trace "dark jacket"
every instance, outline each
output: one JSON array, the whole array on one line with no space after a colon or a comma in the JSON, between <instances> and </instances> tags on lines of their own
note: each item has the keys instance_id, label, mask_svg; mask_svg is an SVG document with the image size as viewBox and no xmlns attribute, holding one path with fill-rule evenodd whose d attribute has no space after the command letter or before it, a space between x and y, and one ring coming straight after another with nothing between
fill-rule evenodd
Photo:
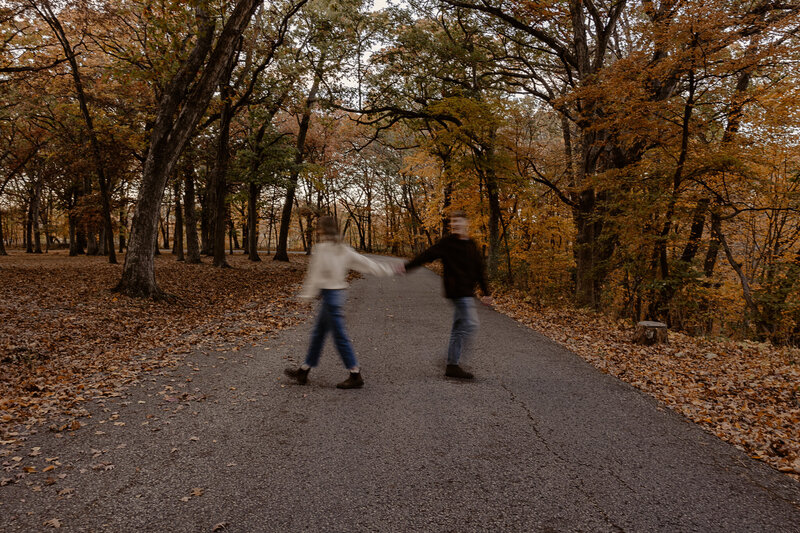
<instances>
[{"instance_id":1,"label":"dark jacket","mask_svg":"<svg viewBox=\"0 0 800 533\"><path fill-rule=\"evenodd\" d=\"M445 237L404 265L408 271L440 258L443 264L443 278L446 298L457 298L474 296L475 285L479 285L484 295L489 295L483 260L475 242L471 239L462 239L454 235Z\"/></svg>"}]
</instances>

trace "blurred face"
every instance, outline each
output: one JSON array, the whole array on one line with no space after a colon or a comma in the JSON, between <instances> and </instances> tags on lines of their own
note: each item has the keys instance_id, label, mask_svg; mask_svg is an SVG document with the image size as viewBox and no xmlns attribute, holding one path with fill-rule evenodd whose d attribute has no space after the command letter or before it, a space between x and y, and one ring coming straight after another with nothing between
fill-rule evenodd
<instances>
[{"instance_id":1,"label":"blurred face","mask_svg":"<svg viewBox=\"0 0 800 533\"><path fill-rule=\"evenodd\" d=\"M468 235L469 224L467 219L462 217L450 217L450 228L452 233L457 236L462 237L467 237Z\"/></svg>"}]
</instances>

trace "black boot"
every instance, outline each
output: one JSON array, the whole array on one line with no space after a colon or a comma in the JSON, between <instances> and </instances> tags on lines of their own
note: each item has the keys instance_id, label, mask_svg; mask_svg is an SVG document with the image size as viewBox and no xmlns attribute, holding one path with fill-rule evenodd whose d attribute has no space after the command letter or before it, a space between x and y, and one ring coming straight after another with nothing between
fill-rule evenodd
<instances>
[{"instance_id":1,"label":"black boot","mask_svg":"<svg viewBox=\"0 0 800 533\"><path fill-rule=\"evenodd\" d=\"M469 380L474 378L473 374L464 370L458 365L447 364L445 376L455 378Z\"/></svg>"},{"instance_id":2,"label":"black boot","mask_svg":"<svg viewBox=\"0 0 800 533\"><path fill-rule=\"evenodd\" d=\"M304 369L300 368L294 369L288 368L284 370L284 374L293 379L299 384L303 385L307 383L309 373L310 369Z\"/></svg>"},{"instance_id":3,"label":"black boot","mask_svg":"<svg viewBox=\"0 0 800 533\"><path fill-rule=\"evenodd\" d=\"M363 379L360 372L351 372L348 378L344 381L336 385L337 388L344 389L348 389L359 388L363 387L364 383Z\"/></svg>"}]
</instances>

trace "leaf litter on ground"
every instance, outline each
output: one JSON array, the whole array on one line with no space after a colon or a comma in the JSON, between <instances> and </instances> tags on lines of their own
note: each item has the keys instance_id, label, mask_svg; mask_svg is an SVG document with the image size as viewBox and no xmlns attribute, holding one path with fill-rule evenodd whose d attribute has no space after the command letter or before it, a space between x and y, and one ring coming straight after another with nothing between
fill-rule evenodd
<instances>
[{"instance_id":1,"label":"leaf litter on ground","mask_svg":"<svg viewBox=\"0 0 800 533\"><path fill-rule=\"evenodd\" d=\"M156 277L160 287L172 297L163 301L130 298L110 291L121 278L121 265L109 265L104 257L69 257L62 251L35 256L12 251L9 256L0 257L0 426L0 460L13 454L35 427L47 422L53 431L74 431L83 426L78 419L89 414L83 404L91 399L118 396L143 373L174 366L191 350L230 350L244 344L257 344L276 332L302 320L308 308L292 297L299 289L307 261L305 256L293 256L290 263L274 262L267 256L255 264L242 255L226 256L233 269L215 269L207 260L198 266L176 261L169 253L156 257Z\"/></svg>"}]
</instances>

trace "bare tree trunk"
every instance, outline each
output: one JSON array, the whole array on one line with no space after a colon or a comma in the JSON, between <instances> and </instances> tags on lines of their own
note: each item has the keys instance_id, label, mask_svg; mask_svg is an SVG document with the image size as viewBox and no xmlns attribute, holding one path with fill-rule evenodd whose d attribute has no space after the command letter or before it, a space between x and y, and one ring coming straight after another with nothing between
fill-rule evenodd
<instances>
[{"instance_id":1,"label":"bare tree trunk","mask_svg":"<svg viewBox=\"0 0 800 533\"><path fill-rule=\"evenodd\" d=\"M709 244L704 262L704 274L706 278L710 278L713 274L720 246L720 242L717 235L721 233L720 228L720 216L714 211L711 212L711 225L712 237Z\"/></svg>"},{"instance_id":2,"label":"bare tree trunk","mask_svg":"<svg viewBox=\"0 0 800 533\"><path fill-rule=\"evenodd\" d=\"M183 217L180 199L181 198L180 189L180 180L176 180L174 186L175 212L175 222L174 241L177 257L177 261L185 261L183 242Z\"/></svg>"},{"instance_id":3,"label":"bare tree trunk","mask_svg":"<svg viewBox=\"0 0 800 533\"><path fill-rule=\"evenodd\" d=\"M186 262L192 264L197 264L201 262L196 223L195 196L194 171L191 165L187 165L184 176L184 197L185 221L187 248Z\"/></svg>"},{"instance_id":4,"label":"bare tree trunk","mask_svg":"<svg viewBox=\"0 0 800 533\"><path fill-rule=\"evenodd\" d=\"M36 8L38 12L50 27L61 45L71 68L72 77L81 111L88 133L95 167L98 177L101 194L103 219L106 238L105 248L108 252L109 263L117 264L114 248L109 186L105 173L99 144L91 115L89 111L87 101L79 71L75 53L60 22L48 0L39 0L40 8Z\"/></svg>"},{"instance_id":5,"label":"bare tree trunk","mask_svg":"<svg viewBox=\"0 0 800 533\"><path fill-rule=\"evenodd\" d=\"M209 206L211 207L211 223L213 254L213 266L218 267L228 267L225 257L226 211L227 174L230 157L229 143L230 135L230 126L233 116L231 98L230 78L232 73L234 53L220 82L220 98L223 103L220 119L220 126L215 163L208 185Z\"/></svg>"},{"instance_id":6,"label":"bare tree trunk","mask_svg":"<svg viewBox=\"0 0 800 533\"><path fill-rule=\"evenodd\" d=\"M260 191L260 187L252 181L248 186L248 226L247 245L248 259L252 261L261 261L257 251L258 239L258 217L257 202Z\"/></svg>"},{"instance_id":7,"label":"bare tree trunk","mask_svg":"<svg viewBox=\"0 0 800 533\"><path fill-rule=\"evenodd\" d=\"M125 213L124 208L120 208L119 213L119 253L123 253L125 249L126 243L125 232L126 228L125 217Z\"/></svg>"},{"instance_id":8,"label":"bare tree trunk","mask_svg":"<svg viewBox=\"0 0 800 533\"><path fill-rule=\"evenodd\" d=\"M32 194L28 206L25 212L25 227L23 237L25 249L26 253L33 253L33 242L32 244L33 236L33 222L32 215L34 208L34 199Z\"/></svg>"},{"instance_id":9,"label":"bare tree trunk","mask_svg":"<svg viewBox=\"0 0 800 533\"><path fill-rule=\"evenodd\" d=\"M209 206L208 184L206 184L205 194L201 196L200 228L201 250L201 254L208 256L213 255L213 245L210 236L210 215L211 209Z\"/></svg>"},{"instance_id":10,"label":"bare tree trunk","mask_svg":"<svg viewBox=\"0 0 800 533\"><path fill-rule=\"evenodd\" d=\"M311 88L305 102L303 113L299 127L296 148L295 165L290 177L282 212L276 253L273 260L289 262L288 253L288 237L290 226L300 165L303 163L305 155L305 143L311 116L311 109L315 101L321 83L320 70L325 59L323 54Z\"/></svg>"},{"instance_id":11,"label":"bare tree trunk","mask_svg":"<svg viewBox=\"0 0 800 533\"><path fill-rule=\"evenodd\" d=\"M3 229L3 213L4 212L0 211L0 256L7 256L8 254L5 247L5 237Z\"/></svg>"},{"instance_id":12,"label":"bare tree trunk","mask_svg":"<svg viewBox=\"0 0 800 533\"><path fill-rule=\"evenodd\" d=\"M30 215L30 219L32 227L32 232L34 241L33 246L33 253L40 254L42 253L41 242L41 234L39 221L41 208L40 210L42 187L43 185L41 180L38 180L34 186L34 192L31 204Z\"/></svg>"}]
</instances>

